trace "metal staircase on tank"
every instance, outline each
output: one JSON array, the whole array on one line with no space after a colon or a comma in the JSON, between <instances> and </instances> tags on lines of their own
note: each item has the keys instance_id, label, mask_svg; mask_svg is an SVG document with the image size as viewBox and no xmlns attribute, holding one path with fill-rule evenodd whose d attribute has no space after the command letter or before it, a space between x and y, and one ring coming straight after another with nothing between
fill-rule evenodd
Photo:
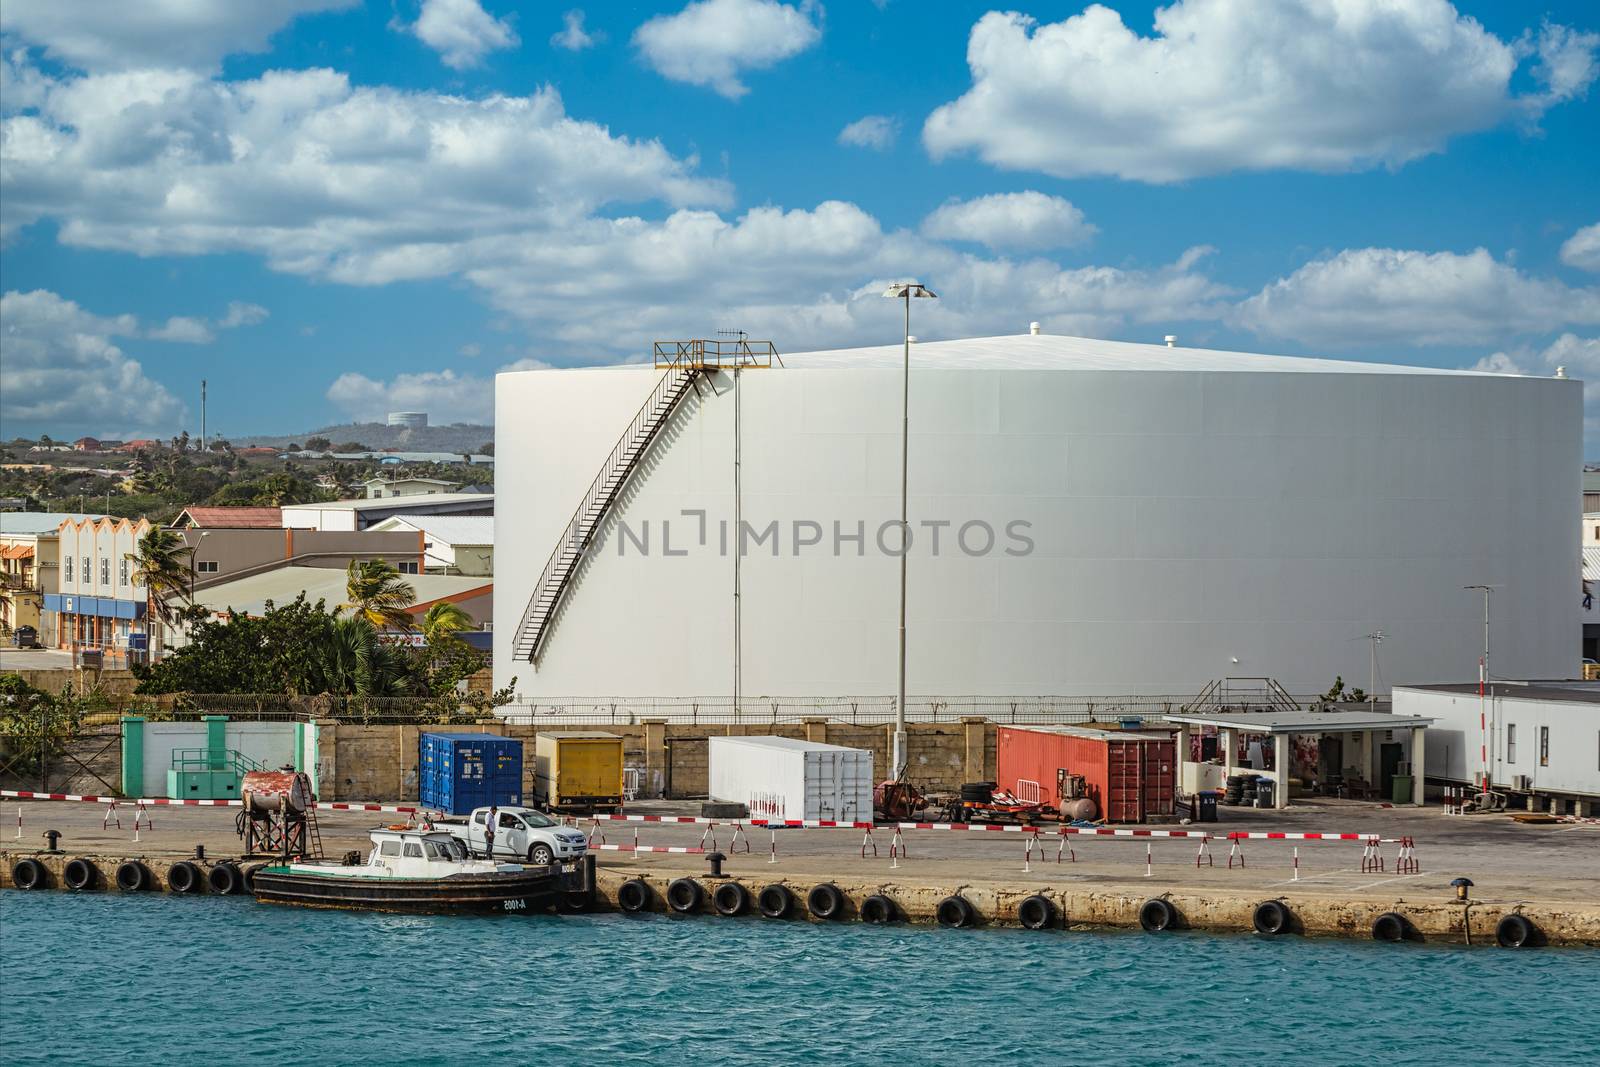
<instances>
[{"instance_id":1,"label":"metal staircase on tank","mask_svg":"<svg viewBox=\"0 0 1600 1067\"><path fill-rule=\"evenodd\" d=\"M770 341L749 341L741 336L732 340L657 341L653 347L654 366L664 373L606 459L561 536L539 578L516 631L513 645L515 658L536 661L554 617L578 567L625 485L679 404L704 374L718 370L770 368L778 354Z\"/></svg>"}]
</instances>

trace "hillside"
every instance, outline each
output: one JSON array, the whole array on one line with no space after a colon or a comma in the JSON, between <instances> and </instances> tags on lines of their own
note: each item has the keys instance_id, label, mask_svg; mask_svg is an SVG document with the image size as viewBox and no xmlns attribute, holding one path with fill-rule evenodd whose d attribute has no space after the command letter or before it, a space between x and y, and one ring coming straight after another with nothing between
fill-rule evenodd
<instances>
[{"instance_id":1,"label":"hillside","mask_svg":"<svg viewBox=\"0 0 1600 1067\"><path fill-rule=\"evenodd\" d=\"M328 426L291 435L255 435L231 440L235 446L252 445L283 447L291 443L303 444L311 437L325 437L335 445L356 441L372 450L397 449L408 451L479 452L483 445L494 440L494 429L492 425L457 424L419 428L392 427L382 423L361 423Z\"/></svg>"}]
</instances>

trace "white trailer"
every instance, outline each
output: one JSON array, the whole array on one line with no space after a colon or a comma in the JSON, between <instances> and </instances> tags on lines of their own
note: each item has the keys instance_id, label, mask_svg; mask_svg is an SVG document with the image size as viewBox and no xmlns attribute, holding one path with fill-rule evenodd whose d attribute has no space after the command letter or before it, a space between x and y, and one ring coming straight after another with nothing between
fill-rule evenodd
<instances>
[{"instance_id":1,"label":"white trailer","mask_svg":"<svg viewBox=\"0 0 1600 1067\"><path fill-rule=\"evenodd\" d=\"M1517 681L1496 679L1481 700L1476 683L1395 686L1394 707L1398 714L1427 715L1434 719L1426 752L1426 776L1436 784L1480 785L1485 771L1493 789L1525 798L1528 807L1588 815L1600 798L1600 681Z\"/></svg>"},{"instance_id":2,"label":"white trailer","mask_svg":"<svg viewBox=\"0 0 1600 1067\"><path fill-rule=\"evenodd\" d=\"M713 799L746 804L753 819L871 821L873 812L873 755L870 751L814 742L768 736L734 737L709 737L708 762L709 793Z\"/></svg>"}]
</instances>

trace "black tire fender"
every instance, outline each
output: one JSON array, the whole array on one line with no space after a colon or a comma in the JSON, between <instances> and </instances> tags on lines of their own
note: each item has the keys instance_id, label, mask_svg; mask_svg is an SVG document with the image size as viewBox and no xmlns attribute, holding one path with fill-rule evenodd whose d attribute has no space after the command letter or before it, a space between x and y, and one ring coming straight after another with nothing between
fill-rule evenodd
<instances>
[{"instance_id":1,"label":"black tire fender","mask_svg":"<svg viewBox=\"0 0 1600 1067\"><path fill-rule=\"evenodd\" d=\"M1520 914L1514 913L1503 916L1496 927L1496 941L1503 948L1526 948L1535 947L1543 942L1542 932L1531 920Z\"/></svg>"},{"instance_id":2,"label":"black tire fender","mask_svg":"<svg viewBox=\"0 0 1600 1067\"><path fill-rule=\"evenodd\" d=\"M1397 942L1410 939L1413 929L1411 923L1400 913L1391 911L1379 915L1372 924L1371 935L1374 940L1388 942Z\"/></svg>"},{"instance_id":3,"label":"black tire fender","mask_svg":"<svg viewBox=\"0 0 1600 1067\"><path fill-rule=\"evenodd\" d=\"M198 866L189 861L180 861L169 868L166 877L167 885L170 891L180 894L186 894L200 892L204 884L204 879Z\"/></svg>"},{"instance_id":4,"label":"black tire fender","mask_svg":"<svg viewBox=\"0 0 1600 1067\"><path fill-rule=\"evenodd\" d=\"M1280 901L1272 900L1263 902L1256 907L1253 914L1253 925L1256 932L1268 936L1277 936L1289 932L1292 918L1290 910Z\"/></svg>"},{"instance_id":5,"label":"black tire fender","mask_svg":"<svg viewBox=\"0 0 1600 1067\"><path fill-rule=\"evenodd\" d=\"M649 905L652 895L649 885L642 879L636 878L625 882L618 888L616 898L618 906L625 912L635 913L645 910Z\"/></svg>"},{"instance_id":6,"label":"black tire fender","mask_svg":"<svg viewBox=\"0 0 1600 1067\"><path fill-rule=\"evenodd\" d=\"M681 877L670 882L666 891L666 901L672 911L682 914L697 912L703 903L704 891L699 882L691 878Z\"/></svg>"},{"instance_id":7,"label":"black tire fender","mask_svg":"<svg viewBox=\"0 0 1600 1067\"><path fill-rule=\"evenodd\" d=\"M1144 932L1157 933L1165 931L1176 926L1178 917L1176 908L1164 898L1153 898L1148 900L1141 906L1138 915L1139 923Z\"/></svg>"},{"instance_id":8,"label":"black tire fender","mask_svg":"<svg viewBox=\"0 0 1600 1067\"><path fill-rule=\"evenodd\" d=\"M44 888L48 885L48 871L42 863L33 859L22 859L14 865L11 873L13 885L20 890L32 890Z\"/></svg>"},{"instance_id":9,"label":"black tire fender","mask_svg":"<svg viewBox=\"0 0 1600 1067\"><path fill-rule=\"evenodd\" d=\"M936 918L940 926L948 928L966 928L975 925L977 917L975 910L966 899L958 895L951 895L940 902L936 910Z\"/></svg>"},{"instance_id":10,"label":"black tire fender","mask_svg":"<svg viewBox=\"0 0 1600 1067\"><path fill-rule=\"evenodd\" d=\"M238 893L242 887L242 877L237 866L224 862L212 866L206 876L206 883L212 893L219 895L233 895Z\"/></svg>"},{"instance_id":11,"label":"black tire fender","mask_svg":"<svg viewBox=\"0 0 1600 1067\"><path fill-rule=\"evenodd\" d=\"M845 898L842 892L832 883L823 883L812 888L807 897L807 909L813 917L823 920L831 920L840 918L844 912Z\"/></svg>"},{"instance_id":12,"label":"black tire fender","mask_svg":"<svg viewBox=\"0 0 1600 1067\"><path fill-rule=\"evenodd\" d=\"M65 865L62 878L64 886L73 891L86 891L98 888L99 872L93 862L82 858L74 858Z\"/></svg>"},{"instance_id":13,"label":"black tire fender","mask_svg":"<svg viewBox=\"0 0 1600 1067\"><path fill-rule=\"evenodd\" d=\"M892 899L882 894L872 894L862 900L859 910L862 922L873 924L886 924L894 922L899 918L898 909Z\"/></svg>"},{"instance_id":14,"label":"black tire fender","mask_svg":"<svg viewBox=\"0 0 1600 1067\"><path fill-rule=\"evenodd\" d=\"M750 893L742 884L734 881L725 881L716 887L712 894L712 904L718 914L730 917L741 915L748 910L750 902Z\"/></svg>"},{"instance_id":15,"label":"black tire fender","mask_svg":"<svg viewBox=\"0 0 1600 1067\"><path fill-rule=\"evenodd\" d=\"M772 919L783 919L789 916L794 906L794 896L787 886L780 883L774 883L763 888L757 896L757 908L764 917Z\"/></svg>"},{"instance_id":16,"label":"black tire fender","mask_svg":"<svg viewBox=\"0 0 1600 1067\"><path fill-rule=\"evenodd\" d=\"M150 883L150 872L144 864L137 860L127 860L117 866L114 876L118 889L123 892L138 892L146 890Z\"/></svg>"},{"instance_id":17,"label":"black tire fender","mask_svg":"<svg viewBox=\"0 0 1600 1067\"><path fill-rule=\"evenodd\" d=\"M1018 920L1024 928L1031 930L1041 930L1055 926L1058 910L1054 902L1042 894L1034 894L1023 899L1018 905L1017 912Z\"/></svg>"}]
</instances>

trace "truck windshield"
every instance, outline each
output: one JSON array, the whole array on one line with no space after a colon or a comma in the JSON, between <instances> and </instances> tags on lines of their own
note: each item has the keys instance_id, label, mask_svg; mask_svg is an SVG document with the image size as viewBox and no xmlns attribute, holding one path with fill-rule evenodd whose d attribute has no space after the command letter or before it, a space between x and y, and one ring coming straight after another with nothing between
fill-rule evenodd
<instances>
[{"instance_id":1,"label":"truck windshield","mask_svg":"<svg viewBox=\"0 0 1600 1067\"><path fill-rule=\"evenodd\" d=\"M556 821L537 811L527 810L521 814L528 826L535 828L544 828L558 825Z\"/></svg>"}]
</instances>

